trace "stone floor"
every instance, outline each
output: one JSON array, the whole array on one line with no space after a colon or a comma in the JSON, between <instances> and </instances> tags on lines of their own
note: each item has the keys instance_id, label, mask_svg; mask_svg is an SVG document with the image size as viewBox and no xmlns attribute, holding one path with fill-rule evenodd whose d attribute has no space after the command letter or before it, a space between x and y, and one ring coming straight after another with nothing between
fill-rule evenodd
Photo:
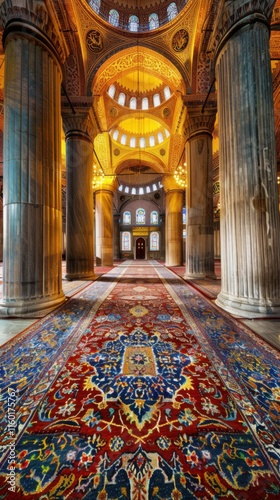
<instances>
[{"instance_id":1,"label":"stone floor","mask_svg":"<svg viewBox=\"0 0 280 500\"><path fill-rule=\"evenodd\" d=\"M274 347L280 350L280 318L274 319L242 319L244 318L238 320L248 327L254 332ZM13 318L9 319L0 319L0 345L4 344L10 340L19 333L23 331L33 324L34 322L39 321L39 318L26 319L20 318ZM2 266L0 262L0 283L2 283ZM0 284L0 290L2 293L2 284Z\"/></svg>"}]
</instances>

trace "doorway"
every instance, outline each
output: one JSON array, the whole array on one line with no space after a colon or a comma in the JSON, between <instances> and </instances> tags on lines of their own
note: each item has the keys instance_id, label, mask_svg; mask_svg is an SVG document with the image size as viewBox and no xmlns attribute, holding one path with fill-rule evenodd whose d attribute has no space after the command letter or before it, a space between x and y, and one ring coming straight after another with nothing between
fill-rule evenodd
<instances>
[{"instance_id":1,"label":"doorway","mask_svg":"<svg viewBox=\"0 0 280 500\"><path fill-rule=\"evenodd\" d=\"M136 259L145 259L145 242L144 238L138 238L136 241Z\"/></svg>"}]
</instances>

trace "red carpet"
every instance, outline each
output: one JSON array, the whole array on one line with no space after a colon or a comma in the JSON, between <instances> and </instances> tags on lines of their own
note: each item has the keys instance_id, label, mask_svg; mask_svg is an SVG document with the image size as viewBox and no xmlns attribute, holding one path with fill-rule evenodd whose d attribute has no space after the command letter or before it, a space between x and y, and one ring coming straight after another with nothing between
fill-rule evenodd
<instances>
[{"instance_id":1,"label":"red carpet","mask_svg":"<svg viewBox=\"0 0 280 500\"><path fill-rule=\"evenodd\" d=\"M67 314L76 315L91 300L91 312L84 311L69 339L67 356L60 354L36 382L29 396L27 386L21 400L26 410L21 410L19 420L20 431L15 446L17 457L15 461L16 491L9 490L7 460L2 462L0 498L11 499L111 499L155 500L188 499L280 499L280 489L277 456L277 425L277 419L267 405L266 417L259 410L256 388L254 407L244 381L239 384L221 356L219 367L217 350L210 357L206 343L200 341L206 326L213 324L213 343L218 328L220 337L230 335L234 343L251 342L245 329L240 330L223 315L213 321L218 309L202 298L197 299L202 327L198 328L195 314L186 309L195 299L194 293L168 270L144 263L140 266L120 266L117 274L109 273L69 301ZM279 369L277 353L254 340L254 349L263 354L263 365L259 365L260 373L264 373L267 355ZM44 328L45 342L57 343L58 320L54 314ZM24 364L13 380L14 390L20 392L25 384ZM28 336L24 337L21 348L22 364L28 360ZM275 385L275 412L279 401L279 386ZM41 344L32 330L32 346ZM252 349L249 363L253 371L254 362ZM235 363L243 363L237 352ZM266 381L262 387L268 387L272 382ZM12 345L9 355L12 360L13 349ZM252 371L251 380L258 374ZM29 364L33 354L29 350Z\"/></svg>"}]
</instances>

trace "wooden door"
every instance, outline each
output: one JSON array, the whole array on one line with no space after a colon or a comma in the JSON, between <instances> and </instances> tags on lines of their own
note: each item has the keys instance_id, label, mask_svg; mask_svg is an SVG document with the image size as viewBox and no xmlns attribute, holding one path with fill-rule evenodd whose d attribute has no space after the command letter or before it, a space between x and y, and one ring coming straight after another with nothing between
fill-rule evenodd
<instances>
[{"instance_id":1,"label":"wooden door","mask_svg":"<svg viewBox=\"0 0 280 500\"><path fill-rule=\"evenodd\" d=\"M138 238L136 241L136 259L145 259L145 242L144 238Z\"/></svg>"}]
</instances>

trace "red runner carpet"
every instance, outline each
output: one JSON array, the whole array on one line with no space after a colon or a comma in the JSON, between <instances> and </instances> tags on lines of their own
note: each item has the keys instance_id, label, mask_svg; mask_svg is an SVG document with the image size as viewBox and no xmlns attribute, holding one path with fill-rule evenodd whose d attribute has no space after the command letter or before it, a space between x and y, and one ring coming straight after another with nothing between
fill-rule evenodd
<instances>
[{"instance_id":1,"label":"red runner carpet","mask_svg":"<svg viewBox=\"0 0 280 500\"><path fill-rule=\"evenodd\" d=\"M7 454L2 463L0 499L71 499L125 500L246 499L280 499L280 487L278 470L279 442L276 413L279 408L279 384L257 376L254 369L253 353L245 351L241 355L250 357L251 385L255 387L256 408L245 385L245 366L241 367L239 353L231 361L240 367L240 385L234 377L233 365L228 367L216 349L211 356L205 335L207 327L217 343L224 334L224 343L228 335L236 342L238 335L251 343L247 330L239 330L206 299L194 295L187 285L161 265L119 265L117 276L109 273L79 294L79 302L92 301L91 312L78 323L67 348L69 356L56 359L56 372L50 366L42 381L37 377L32 393L22 398L26 411L19 410L19 433L15 445L17 457L15 461L16 489L9 491ZM258 383L274 394L269 421L259 410L257 392ZM279 358L274 350L254 339L254 348L263 353L264 364L260 366L260 375L265 373L267 356L272 357L279 371ZM52 342L59 333L51 328L57 319L54 314L45 334L45 342ZM14 391L20 393L26 375L20 373L12 380ZM97 303L93 301L93 290L98 284L103 290ZM68 305L74 314L78 309L76 300L71 298ZM33 341L40 349L40 342L32 330ZM29 337L24 336L22 350L26 350ZM239 351L247 347L240 340ZM197 311L188 310L188 304ZM221 316L214 321L215 313Z\"/></svg>"}]
</instances>

